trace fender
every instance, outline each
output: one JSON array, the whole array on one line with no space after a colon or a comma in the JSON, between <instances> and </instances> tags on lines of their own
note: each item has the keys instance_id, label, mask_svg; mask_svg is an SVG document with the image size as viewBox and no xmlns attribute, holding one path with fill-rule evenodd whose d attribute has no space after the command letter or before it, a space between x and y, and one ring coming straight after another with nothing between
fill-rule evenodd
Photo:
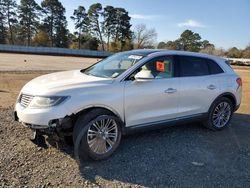
<instances>
[{"instance_id":1,"label":"fender","mask_svg":"<svg viewBox=\"0 0 250 188\"><path fill-rule=\"evenodd\" d=\"M114 109L106 105L100 104L97 104L93 105L89 105L79 109L72 113L75 114L76 114L82 111L87 110L93 108L102 108L106 109L110 111L114 114L124 123L124 118L122 118L122 116Z\"/></svg>"},{"instance_id":2,"label":"fender","mask_svg":"<svg viewBox=\"0 0 250 188\"><path fill-rule=\"evenodd\" d=\"M234 111L236 111L238 107L236 105L236 97L234 96L235 95L229 92L226 92L219 95L219 96L215 98L211 105L210 105L209 109L208 113L209 112L212 106L216 100L222 97L228 97L228 95L230 100L231 100L234 107Z\"/></svg>"}]
</instances>

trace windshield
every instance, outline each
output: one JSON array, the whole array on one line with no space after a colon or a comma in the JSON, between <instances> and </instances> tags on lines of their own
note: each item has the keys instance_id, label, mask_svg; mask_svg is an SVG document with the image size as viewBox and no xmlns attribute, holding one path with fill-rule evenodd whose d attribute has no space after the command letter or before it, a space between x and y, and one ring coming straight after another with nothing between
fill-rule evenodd
<instances>
[{"instance_id":1,"label":"windshield","mask_svg":"<svg viewBox=\"0 0 250 188\"><path fill-rule=\"evenodd\" d=\"M124 53L119 53L109 57L90 67L84 71L83 72L83 73L99 77L111 78L115 78L131 67L141 59L144 57L140 55L135 55Z\"/></svg>"}]
</instances>

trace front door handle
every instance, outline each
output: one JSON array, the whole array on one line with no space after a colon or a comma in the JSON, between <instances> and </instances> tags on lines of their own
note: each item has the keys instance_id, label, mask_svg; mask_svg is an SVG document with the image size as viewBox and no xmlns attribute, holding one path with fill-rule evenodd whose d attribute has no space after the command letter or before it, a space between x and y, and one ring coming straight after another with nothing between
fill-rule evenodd
<instances>
[{"instance_id":1,"label":"front door handle","mask_svg":"<svg viewBox=\"0 0 250 188\"><path fill-rule=\"evenodd\" d=\"M173 88L169 88L163 92L170 94L177 92L177 90Z\"/></svg>"},{"instance_id":2,"label":"front door handle","mask_svg":"<svg viewBox=\"0 0 250 188\"><path fill-rule=\"evenodd\" d=\"M212 85L207 86L208 89L212 90L216 89L216 86L211 84Z\"/></svg>"}]
</instances>

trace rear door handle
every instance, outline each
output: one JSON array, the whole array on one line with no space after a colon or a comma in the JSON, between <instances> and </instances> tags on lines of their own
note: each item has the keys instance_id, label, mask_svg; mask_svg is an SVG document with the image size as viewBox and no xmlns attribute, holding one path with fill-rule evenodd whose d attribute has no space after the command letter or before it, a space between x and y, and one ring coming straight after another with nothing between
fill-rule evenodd
<instances>
[{"instance_id":1,"label":"rear door handle","mask_svg":"<svg viewBox=\"0 0 250 188\"><path fill-rule=\"evenodd\" d=\"M169 88L163 92L170 94L177 92L177 90L173 88Z\"/></svg>"},{"instance_id":2,"label":"rear door handle","mask_svg":"<svg viewBox=\"0 0 250 188\"><path fill-rule=\"evenodd\" d=\"M212 85L207 86L208 89L212 90L216 89L216 86L211 84Z\"/></svg>"}]
</instances>

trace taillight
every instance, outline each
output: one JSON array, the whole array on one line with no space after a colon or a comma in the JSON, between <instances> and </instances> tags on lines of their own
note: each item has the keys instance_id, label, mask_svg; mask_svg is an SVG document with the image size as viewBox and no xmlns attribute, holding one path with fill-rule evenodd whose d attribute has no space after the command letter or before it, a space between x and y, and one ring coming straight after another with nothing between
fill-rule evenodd
<instances>
[{"instance_id":1,"label":"taillight","mask_svg":"<svg viewBox=\"0 0 250 188\"><path fill-rule=\"evenodd\" d=\"M242 85L242 79L241 78L237 78L236 81L238 85L238 87L241 87Z\"/></svg>"}]
</instances>

